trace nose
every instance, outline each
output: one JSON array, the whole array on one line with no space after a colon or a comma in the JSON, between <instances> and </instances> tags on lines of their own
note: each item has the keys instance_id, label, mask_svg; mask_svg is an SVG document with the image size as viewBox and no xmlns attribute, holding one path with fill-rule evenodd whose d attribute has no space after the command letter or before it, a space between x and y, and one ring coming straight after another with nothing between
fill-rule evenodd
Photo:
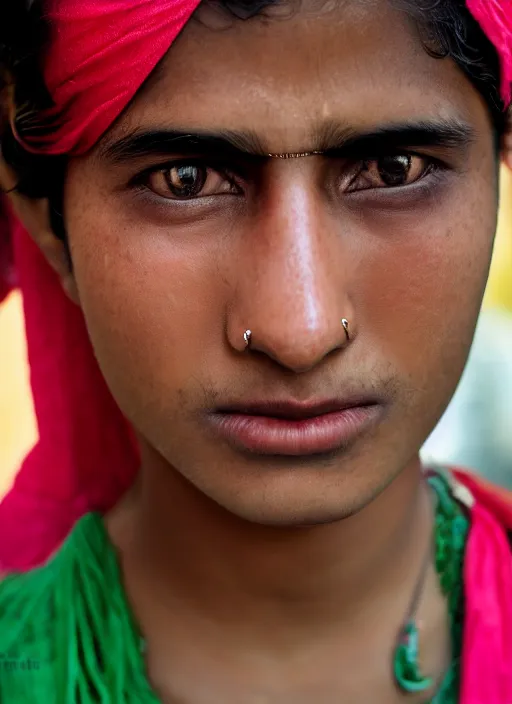
<instances>
[{"instance_id":1,"label":"nose","mask_svg":"<svg viewBox=\"0 0 512 704\"><path fill-rule=\"evenodd\" d=\"M266 356L281 366L296 373L306 372L317 366L330 354L345 347L355 336L354 314L348 290L347 263L339 223L307 170L293 179L277 178L270 184L259 204L258 212L249 226L238 265L236 295L228 319L228 338L235 350L245 347L244 333L250 329L250 349Z\"/></svg>"}]
</instances>

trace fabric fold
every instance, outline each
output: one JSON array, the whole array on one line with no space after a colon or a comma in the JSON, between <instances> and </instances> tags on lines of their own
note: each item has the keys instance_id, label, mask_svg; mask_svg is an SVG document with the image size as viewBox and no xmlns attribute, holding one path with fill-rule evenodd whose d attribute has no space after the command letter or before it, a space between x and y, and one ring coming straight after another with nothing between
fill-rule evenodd
<instances>
[{"instance_id":1,"label":"fabric fold","mask_svg":"<svg viewBox=\"0 0 512 704\"><path fill-rule=\"evenodd\" d=\"M25 460L12 488L0 505L0 570L26 570L45 560L64 539L76 520L87 511L104 511L110 508L132 482L138 466L138 455L132 433L109 392L94 357L81 310L65 296L57 276L19 222L13 224L14 251L19 282L22 289L32 390L40 440Z\"/></svg>"},{"instance_id":2,"label":"fabric fold","mask_svg":"<svg viewBox=\"0 0 512 704\"><path fill-rule=\"evenodd\" d=\"M503 492L495 491L470 475L460 472L454 472L456 479L470 492L472 499L470 510L471 525L466 550L464 566L464 579L465 599L460 704L505 704L512 701L512 554L507 532L512 530L512 500Z\"/></svg>"}]
</instances>

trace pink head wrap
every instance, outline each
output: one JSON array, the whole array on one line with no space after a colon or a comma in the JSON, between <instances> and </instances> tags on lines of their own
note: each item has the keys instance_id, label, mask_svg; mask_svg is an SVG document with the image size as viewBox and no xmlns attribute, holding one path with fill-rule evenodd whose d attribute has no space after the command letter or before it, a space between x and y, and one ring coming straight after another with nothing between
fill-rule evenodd
<instances>
[{"instance_id":1,"label":"pink head wrap","mask_svg":"<svg viewBox=\"0 0 512 704\"><path fill-rule=\"evenodd\" d=\"M512 0L466 0L467 7L495 47L500 57L502 74L501 95L505 106L510 105L512 94Z\"/></svg>"},{"instance_id":2,"label":"pink head wrap","mask_svg":"<svg viewBox=\"0 0 512 704\"><path fill-rule=\"evenodd\" d=\"M32 383L40 440L23 464L11 491L0 505L0 569L26 569L44 560L58 545L80 515L90 510L107 511L132 481L137 469L137 453L130 431L110 395L95 362L80 311L64 296L56 277L21 226L13 222L13 239L18 282L23 292ZM45 116L55 129L34 135L25 146L35 153L77 155L88 151L114 122L164 55L198 5L199 0L48 0L46 13L53 31L44 69L45 79L55 105ZM502 56L503 99L509 103L512 74L512 22L510 10L512 0L467 0L468 6ZM3 255L0 229L0 265Z\"/></svg>"},{"instance_id":3,"label":"pink head wrap","mask_svg":"<svg viewBox=\"0 0 512 704\"><path fill-rule=\"evenodd\" d=\"M166 53L198 5L200 0L48 0L47 18L53 30L44 68L45 82L56 107L45 116L52 124L51 134L45 137L34 137L24 143L31 151L48 154L79 154L87 152L107 130L128 104L142 84Z\"/></svg>"}]
</instances>

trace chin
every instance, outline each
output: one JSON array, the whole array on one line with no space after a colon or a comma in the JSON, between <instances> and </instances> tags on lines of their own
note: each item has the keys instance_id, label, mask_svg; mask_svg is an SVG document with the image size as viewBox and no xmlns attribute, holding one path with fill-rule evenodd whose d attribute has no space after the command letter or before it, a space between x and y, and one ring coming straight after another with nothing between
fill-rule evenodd
<instances>
[{"instance_id":1,"label":"chin","mask_svg":"<svg viewBox=\"0 0 512 704\"><path fill-rule=\"evenodd\" d=\"M350 474L343 476L338 473L327 481L325 477L312 476L305 470L299 468L289 473L277 472L266 475L264 480L244 482L243 488L238 484L236 493L226 492L223 497L218 490L212 498L230 513L245 521L260 525L278 527L308 527L333 523L352 516L362 510L377 497L389 482L370 483L359 475Z\"/></svg>"},{"instance_id":2,"label":"chin","mask_svg":"<svg viewBox=\"0 0 512 704\"><path fill-rule=\"evenodd\" d=\"M349 509L343 510L344 507L336 507L336 510L325 507L323 509L320 507L306 511L300 507L283 507L279 510L273 510L266 506L262 507L255 506L248 510L239 513L238 517L247 522L266 527L286 529L301 528L308 528L325 525L329 525L345 519L357 513L357 510L350 511Z\"/></svg>"}]
</instances>

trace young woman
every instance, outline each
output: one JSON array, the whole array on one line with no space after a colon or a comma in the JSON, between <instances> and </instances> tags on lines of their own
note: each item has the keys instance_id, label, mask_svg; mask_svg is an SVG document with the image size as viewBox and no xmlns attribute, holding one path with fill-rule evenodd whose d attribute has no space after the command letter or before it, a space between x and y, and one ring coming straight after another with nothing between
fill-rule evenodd
<instances>
[{"instance_id":1,"label":"young woman","mask_svg":"<svg viewBox=\"0 0 512 704\"><path fill-rule=\"evenodd\" d=\"M510 499L460 473L422 470L417 453L453 394L466 360L485 286L496 224L499 159L512 80L512 23L509 0L479 1L351 0L342 2L235 0L197 3L193 0L38 0L2 10L3 117L1 182L10 199L15 270L24 296L32 376L40 439L0 509L2 564L7 575L0 587L0 696L1 702L249 704L425 703L508 704L512 701L512 559L506 535L512 524Z\"/></svg>"}]
</instances>

